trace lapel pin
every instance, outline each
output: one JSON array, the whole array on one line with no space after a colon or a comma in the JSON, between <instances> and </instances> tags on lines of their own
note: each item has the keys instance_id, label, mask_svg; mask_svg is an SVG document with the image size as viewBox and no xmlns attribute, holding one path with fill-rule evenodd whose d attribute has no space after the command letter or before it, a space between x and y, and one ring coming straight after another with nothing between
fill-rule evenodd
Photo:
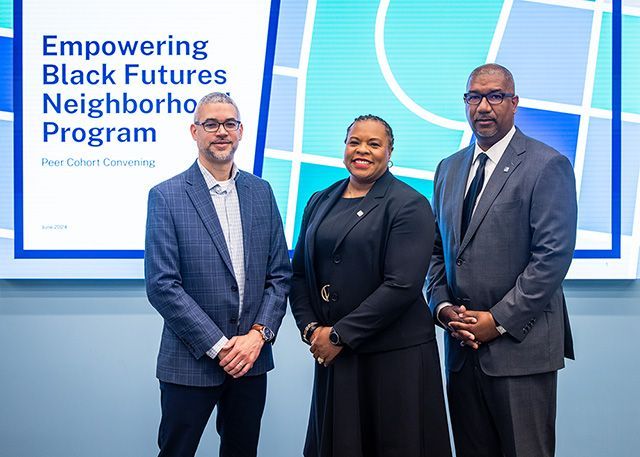
<instances>
[{"instance_id":1,"label":"lapel pin","mask_svg":"<svg viewBox=\"0 0 640 457\"><path fill-rule=\"evenodd\" d=\"M357 213L358 218L359 217L362 217L364 214L365 213L361 210L360 209Z\"/></svg>"},{"instance_id":2,"label":"lapel pin","mask_svg":"<svg viewBox=\"0 0 640 457\"><path fill-rule=\"evenodd\" d=\"M508 172L510 168L508 166L504 168L503 170L506 174Z\"/></svg>"}]
</instances>

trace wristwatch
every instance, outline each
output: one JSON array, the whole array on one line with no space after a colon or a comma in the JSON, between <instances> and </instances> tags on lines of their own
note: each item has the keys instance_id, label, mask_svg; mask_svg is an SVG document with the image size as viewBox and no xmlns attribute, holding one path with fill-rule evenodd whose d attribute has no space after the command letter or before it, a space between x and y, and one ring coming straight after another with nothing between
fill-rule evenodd
<instances>
[{"instance_id":1,"label":"wristwatch","mask_svg":"<svg viewBox=\"0 0 640 457\"><path fill-rule=\"evenodd\" d=\"M329 338L330 343L335 346L342 346L343 344L339 335L333 327L332 327L330 331Z\"/></svg>"},{"instance_id":2,"label":"wristwatch","mask_svg":"<svg viewBox=\"0 0 640 457\"><path fill-rule=\"evenodd\" d=\"M275 337L275 335L272 330L265 326L260 324L254 324L251 328L251 330L255 330L255 331L259 332L262 338L265 343L269 343L272 342Z\"/></svg>"},{"instance_id":3,"label":"wristwatch","mask_svg":"<svg viewBox=\"0 0 640 457\"><path fill-rule=\"evenodd\" d=\"M506 330L499 322L497 322L494 317L494 322L496 326L496 330L498 331L500 335L503 335L508 332Z\"/></svg>"}]
</instances>

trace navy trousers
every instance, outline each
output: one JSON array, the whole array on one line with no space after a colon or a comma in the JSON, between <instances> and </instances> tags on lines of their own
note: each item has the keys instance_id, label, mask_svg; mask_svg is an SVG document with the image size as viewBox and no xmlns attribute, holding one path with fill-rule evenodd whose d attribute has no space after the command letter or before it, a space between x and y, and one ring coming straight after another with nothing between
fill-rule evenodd
<instances>
[{"instance_id":1,"label":"navy trousers","mask_svg":"<svg viewBox=\"0 0 640 457\"><path fill-rule=\"evenodd\" d=\"M257 453L260 425L266 398L266 374L256 376L246 376L236 379L228 377L222 385L213 387L184 386L160 381L162 418L159 430L158 443L160 450L159 457L183 457L194 456L204 430L213 410L217 406L216 428L220 436L220 457L255 457Z\"/></svg>"}]
</instances>

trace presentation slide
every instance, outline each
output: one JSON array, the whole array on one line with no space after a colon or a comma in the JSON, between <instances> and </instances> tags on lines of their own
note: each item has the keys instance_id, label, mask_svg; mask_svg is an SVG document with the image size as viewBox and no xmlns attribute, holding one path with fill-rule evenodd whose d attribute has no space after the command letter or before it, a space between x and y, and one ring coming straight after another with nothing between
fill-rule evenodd
<instances>
[{"instance_id":1,"label":"presentation slide","mask_svg":"<svg viewBox=\"0 0 640 457\"><path fill-rule=\"evenodd\" d=\"M191 165L198 154L189 131L198 99L212 91L228 92L238 104L245 127L243 141L236 157L239 167L253 172L256 147L264 149L264 132L259 139L259 126L266 121L278 11L273 12L272 35L269 39L272 4L269 0L244 1L241 8L229 8L229 1L204 4L168 1L120 0L88 5L78 0L47 2L27 0L13 3L13 48L13 121L15 130L13 149L14 203L12 265L2 267L4 276L37 277L141 277L148 189ZM9 129L3 131L3 143L11 137ZM9 47L3 61L12 56Z\"/></svg>"},{"instance_id":2,"label":"presentation slide","mask_svg":"<svg viewBox=\"0 0 640 457\"><path fill-rule=\"evenodd\" d=\"M214 90L229 92L235 98L249 127L242 146L255 151L268 28L270 3L266 1L247 2L246 9L225 8L221 12L212 4L212 11L193 15L193 6L173 1L139 1L119 0L91 6L91 14L96 20L87 21L87 3L79 0L64 0L45 4L40 1L24 1L22 5L22 99L18 109L22 124L21 161L16 162L16 174L22 173L21 222L22 248L16 252L16 256L57 258L92 257L114 257L108 251L119 251L122 257L141 257L144 235L146 192L151 186L185 168L194 160L194 143L186 133L199 95ZM239 166L252 171L254 154L238 154Z\"/></svg>"},{"instance_id":3,"label":"presentation slide","mask_svg":"<svg viewBox=\"0 0 640 457\"><path fill-rule=\"evenodd\" d=\"M527 134L549 144L569 158L575 170L579 203L578 243L569 279L636 279L640 248L640 205L638 201L640 156L633 151L640 140L640 38L640 1L526 0L497 1L323 0L278 0L196 3L136 0L89 4L75 0L57 2L0 0L0 233L0 278L141 278L147 193L152 186L186 169L198 155L189 130L197 100L210 91L228 92L240 106L244 136L235 158L240 168L264 177L273 186L290 248L296 244L303 208L311 194L348 175L342 163L345 130L356 115L371 113L387 119L396 134L392 173L431 198L434 172L441 159L473 142L462 99L469 71L486 62L500 62L513 72L520 101L515 124Z\"/></svg>"}]
</instances>

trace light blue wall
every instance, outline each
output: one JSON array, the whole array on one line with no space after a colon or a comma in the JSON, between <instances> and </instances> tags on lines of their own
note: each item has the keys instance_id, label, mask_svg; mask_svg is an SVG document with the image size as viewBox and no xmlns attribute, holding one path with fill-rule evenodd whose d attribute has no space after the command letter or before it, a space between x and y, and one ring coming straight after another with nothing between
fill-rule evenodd
<instances>
[{"instance_id":1,"label":"light blue wall","mask_svg":"<svg viewBox=\"0 0 640 457\"><path fill-rule=\"evenodd\" d=\"M155 357L160 334L161 320L147 303L142 281L0 281L0 457L139 457L156 455L155 443L159 414L159 395L154 373ZM559 375L558 457L597 457L637 455L640 444L640 400L637 393L640 382L640 359L637 352L640 323L640 284L631 281L573 282L565 284L578 355ZM312 364L288 314L275 349L277 369L269 376L269 395L263 423L260 456L292 457L301 455L308 408ZM198 456L217 456L217 438L213 427L208 427Z\"/></svg>"}]
</instances>

